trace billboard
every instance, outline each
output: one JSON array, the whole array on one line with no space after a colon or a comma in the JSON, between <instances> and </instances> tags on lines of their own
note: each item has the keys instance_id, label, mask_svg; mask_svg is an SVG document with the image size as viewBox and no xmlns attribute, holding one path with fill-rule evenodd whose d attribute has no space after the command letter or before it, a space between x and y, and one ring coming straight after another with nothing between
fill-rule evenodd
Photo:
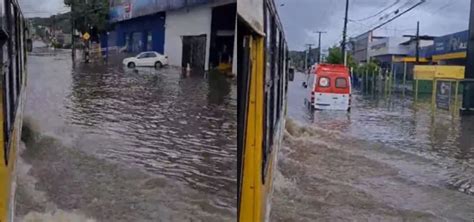
<instances>
[{"instance_id":1,"label":"billboard","mask_svg":"<svg viewBox=\"0 0 474 222\"><path fill-rule=\"evenodd\" d=\"M449 53L462 52L467 50L468 34L468 30L460 32L435 38L434 43L434 55L446 54Z\"/></svg>"},{"instance_id":2,"label":"billboard","mask_svg":"<svg viewBox=\"0 0 474 222\"><path fill-rule=\"evenodd\" d=\"M183 8L196 6L204 4L225 4L229 3L236 2L236 0L110 0L110 4L111 6L109 12L110 22L117 22L122 21L133 18L170 10L182 9Z\"/></svg>"}]
</instances>

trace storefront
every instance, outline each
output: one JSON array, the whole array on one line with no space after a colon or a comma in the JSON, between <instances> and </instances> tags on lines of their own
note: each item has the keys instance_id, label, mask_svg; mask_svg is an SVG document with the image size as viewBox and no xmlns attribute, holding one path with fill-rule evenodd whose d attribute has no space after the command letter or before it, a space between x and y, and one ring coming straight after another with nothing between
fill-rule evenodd
<instances>
[{"instance_id":1,"label":"storefront","mask_svg":"<svg viewBox=\"0 0 474 222\"><path fill-rule=\"evenodd\" d=\"M236 0L186 0L166 1L144 0L111 0L110 18L112 29L109 33L108 41L110 46L116 46L122 51L134 53L153 50L168 56L169 65L184 67L190 65L192 69L207 70L217 68L231 69L235 73L236 69L235 56L236 52L235 45Z\"/></svg>"},{"instance_id":2,"label":"storefront","mask_svg":"<svg viewBox=\"0 0 474 222\"><path fill-rule=\"evenodd\" d=\"M433 62L442 65L465 65L466 61L466 54L468 38L468 30L439 37L435 38L434 43L434 50L432 58Z\"/></svg>"}]
</instances>

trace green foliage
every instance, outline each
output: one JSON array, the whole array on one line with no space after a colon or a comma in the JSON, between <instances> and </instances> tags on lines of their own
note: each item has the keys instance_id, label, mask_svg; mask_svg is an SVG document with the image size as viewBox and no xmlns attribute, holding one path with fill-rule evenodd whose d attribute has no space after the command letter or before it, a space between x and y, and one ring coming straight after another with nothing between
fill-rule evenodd
<instances>
[{"instance_id":1,"label":"green foliage","mask_svg":"<svg viewBox=\"0 0 474 222\"><path fill-rule=\"evenodd\" d=\"M330 64L342 64L344 61L341 50L339 47L334 46L334 47L329 48L329 53L327 57L326 58L326 62Z\"/></svg>"},{"instance_id":2,"label":"green foliage","mask_svg":"<svg viewBox=\"0 0 474 222\"><path fill-rule=\"evenodd\" d=\"M358 75L361 76L367 72L368 72L369 76L374 75L376 75L376 77L379 73L380 67L377 60L373 60L368 63L362 64L360 64L354 68L354 72Z\"/></svg>"},{"instance_id":3,"label":"green foliage","mask_svg":"<svg viewBox=\"0 0 474 222\"><path fill-rule=\"evenodd\" d=\"M108 22L107 19L108 18L109 6L108 0L64 0L64 3L68 6L73 7L73 17L76 24L76 28L81 32L84 32L89 30L88 26L97 28L98 31L102 31L106 30Z\"/></svg>"},{"instance_id":4,"label":"green foliage","mask_svg":"<svg viewBox=\"0 0 474 222\"><path fill-rule=\"evenodd\" d=\"M28 19L30 20L33 27L40 33L36 33L42 37L46 37L46 34L44 28L46 27L53 27L57 30L61 30L65 33L71 33L70 14L68 13L64 13L66 14L60 14L52 16L48 18L43 18L37 17ZM43 28L39 28L39 27L43 27Z\"/></svg>"},{"instance_id":5,"label":"green foliage","mask_svg":"<svg viewBox=\"0 0 474 222\"><path fill-rule=\"evenodd\" d=\"M301 70L304 69L305 62L305 58L307 58L307 65L310 66L317 62L317 59L319 52L318 48L314 48L310 50L312 51L304 50L306 51L291 51L289 52L289 56L292 62L293 66Z\"/></svg>"},{"instance_id":6,"label":"green foliage","mask_svg":"<svg viewBox=\"0 0 474 222\"><path fill-rule=\"evenodd\" d=\"M344 64L344 59L342 53L341 48L336 46L332 46L334 47L329 48L329 53L326 59L326 63L333 64ZM351 55L348 55L347 60L347 65L352 68L356 68L358 66Z\"/></svg>"}]
</instances>

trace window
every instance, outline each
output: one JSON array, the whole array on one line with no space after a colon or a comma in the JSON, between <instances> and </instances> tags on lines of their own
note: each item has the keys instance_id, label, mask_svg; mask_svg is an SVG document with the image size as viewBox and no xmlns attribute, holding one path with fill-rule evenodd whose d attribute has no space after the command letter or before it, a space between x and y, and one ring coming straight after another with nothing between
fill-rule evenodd
<instances>
[{"instance_id":1,"label":"window","mask_svg":"<svg viewBox=\"0 0 474 222\"><path fill-rule=\"evenodd\" d=\"M123 42L124 40L123 47L124 45L127 49L129 47L129 43L130 39L128 33L123 33Z\"/></svg>"},{"instance_id":2,"label":"window","mask_svg":"<svg viewBox=\"0 0 474 222\"><path fill-rule=\"evenodd\" d=\"M346 78L344 78L338 77L340 78L336 78L336 80L335 84L336 88L347 88L348 86Z\"/></svg>"},{"instance_id":3,"label":"window","mask_svg":"<svg viewBox=\"0 0 474 222\"><path fill-rule=\"evenodd\" d=\"M153 58L157 57L156 54L151 52L152 53L148 53L146 54L146 58Z\"/></svg>"},{"instance_id":4,"label":"window","mask_svg":"<svg viewBox=\"0 0 474 222\"><path fill-rule=\"evenodd\" d=\"M147 57L147 53L139 53L141 54L137 55L138 60L139 59L143 59Z\"/></svg>"},{"instance_id":5,"label":"window","mask_svg":"<svg viewBox=\"0 0 474 222\"><path fill-rule=\"evenodd\" d=\"M152 32L148 32L147 35L147 50L151 51L152 49L153 51L153 41Z\"/></svg>"},{"instance_id":6,"label":"window","mask_svg":"<svg viewBox=\"0 0 474 222\"><path fill-rule=\"evenodd\" d=\"M265 70L265 99L264 127L263 125L264 133L262 155L262 180L265 184L265 178L268 167L268 157L272 152L275 129L276 124L279 117L279 113L281 109L279 101L279 92L281 89L279 80L281 75L280 68L280 56L279 49L280 39L279 32L275 18L267 8L264 12L266 37L265 52L265 59L266 63Z\"/></svg>"},{"instance_id":7,"label":"window","mask_svg":"<svg viewBox=\"0 0 474 222\"><path fill-rule=\"evenodd\" d=\"M262 143L263 143L262 150L262 180L265 184L265 178L267 169L268 157L272 145L273 125L273 116L274 104L273 100L274 94L274 88L273 75L272 71L274 63L273 62L272 34L271 29L272 25L272 18L269 10L268 9L264 11L265 13L265 29L266 33L265 56L266 65L265 68L265 97L264 106L265 108L263 128L264 136Z\"/></svg>"},{"instance_id":8,"label":"window","mask_svg":"<svg viewBox=\"0 0 474 222\"><path fill-rule=\"evenodd\" d=\"M4 127L5 128L4 135L6 144L5 147L5 160L8 164L8 158L12 131L14 127L16 111L17 111L19 96L23 82L22 78L24 64L23 53L24 42L22 41L24 33L23 34L22 18L14 4L7 4L5 9L8 30L10 37L2 50L4 50L3 56L3 60L8 65L2 70L3 78L3 95L5 99L4 102L4 120L5 118Z\"/></svg>"},{"instance_id":9,"label":"window","mask_svg":"<svg viewBox=\"0 0 474 222\"><path fill-rule=\"evenodd\" d=\"M326 77L320 77L319 80L319 86L325 88L329 87L330 85L330 79Z\"/></svg>"}]
</instances>

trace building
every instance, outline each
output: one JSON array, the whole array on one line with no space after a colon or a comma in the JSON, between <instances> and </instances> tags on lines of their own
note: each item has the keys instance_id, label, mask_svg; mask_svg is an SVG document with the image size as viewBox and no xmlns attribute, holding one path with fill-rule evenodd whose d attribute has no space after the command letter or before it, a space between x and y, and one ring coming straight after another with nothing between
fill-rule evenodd
<instances>
[{"instance_id":1,"label":"building","mask_svg":"<svg viewBox=\"0 0 474 222\"><path fill-rule=\"evenodd\" d=\"M463 31L435 38L434 41L434 47L432 55L432 60L437 63L441 65L465 65L466 62L468 38L469 36L468 30Z\"/></svg>"},{"instance_id":2,"label":"building","mask_svg":"<svg viewBox=\"0 0 474 222\"><path fill-rule=\"evenodd\" d=\"M236 55L235 45L236 37L235 33L236 15L236 0L110 0L110 22L112 27L107 39L108 47L115 46L125 51L133 53L152 50L167 55L170 65L174 66L185 67L189 64L195 69L209 70L226 63L233 68L233 73L236 73Z\"/></svg>"},{"instance_id":3,"label":"building","mask_svg":"<svg viewBox=\"0 0 474 222\"><path fill-rule=\"evenodd\" d=\"M373 35L372 40L369 44L368 53L368 57L375 60L379 61L383 68L389 68L394 61L396 57L403 57L409 54L409 47L405 45L401 45L407 40L403 37L374 37Z\"/></svg>"},{"instance_id":4,"label":"building","mask_svg":"<svg viewBox=\"0 0 474 222\"><path fill-rule=\"evenodd\" d=\"M374 32L370 31L353 38L349 40L351 51L350 51L353 58L356 63L365 63L369 60L369 56L368 51L370 42L372 42L372 37L373 33Z\"/></svg>"}]
</instances>

